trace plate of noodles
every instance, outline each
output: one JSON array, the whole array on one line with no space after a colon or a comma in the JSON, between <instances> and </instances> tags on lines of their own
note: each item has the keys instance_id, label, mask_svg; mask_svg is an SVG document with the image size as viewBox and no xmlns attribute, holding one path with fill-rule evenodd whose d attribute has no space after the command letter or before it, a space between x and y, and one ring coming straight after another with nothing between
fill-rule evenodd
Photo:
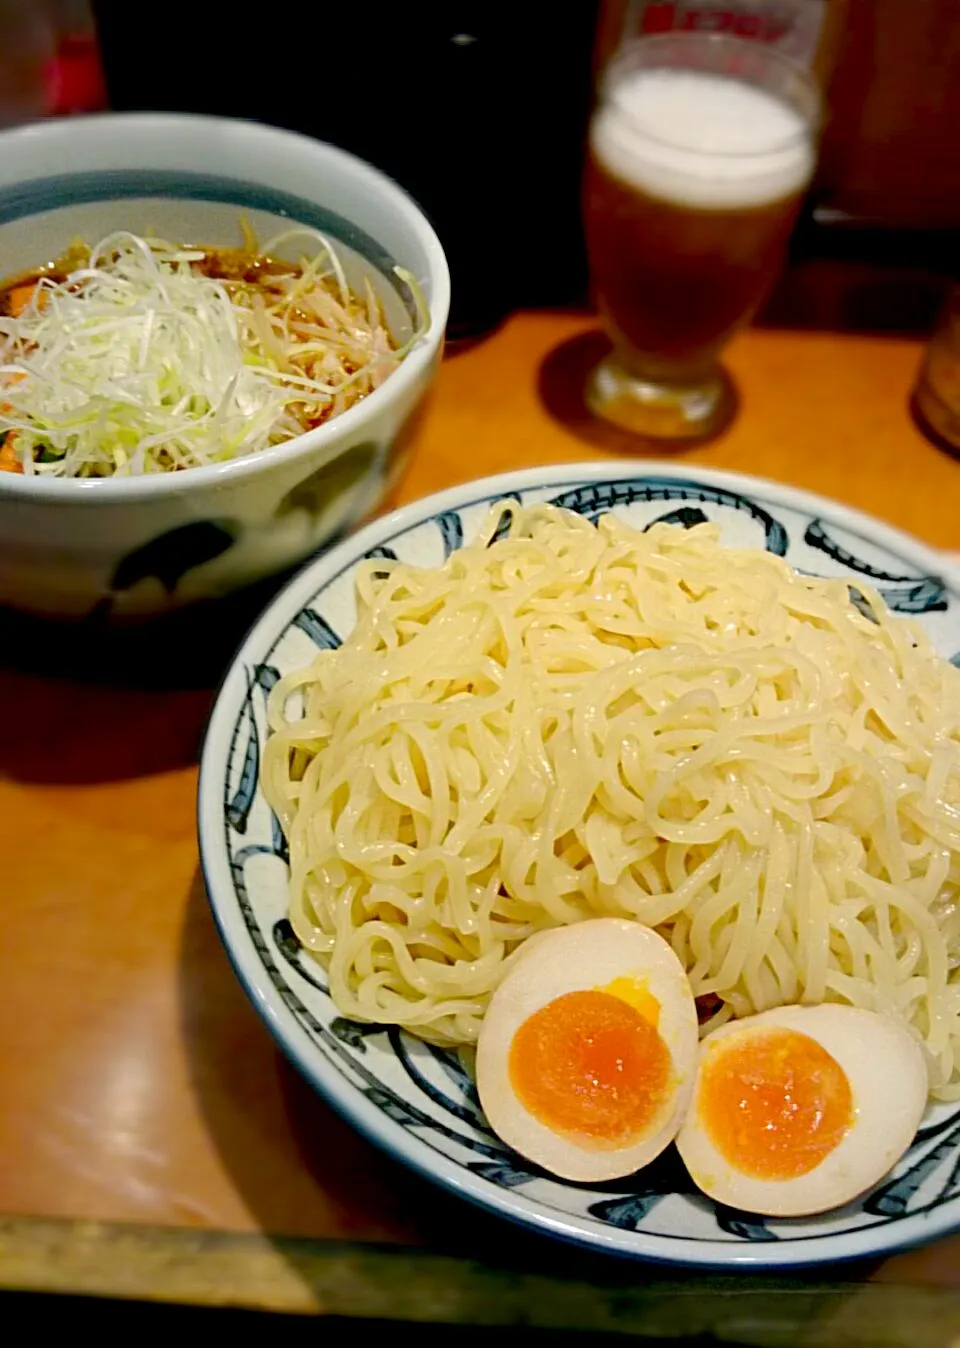
<instances>
[{"instance_id":1,"label":"plate of noodles","mask_svg":"<svg viewBox=\"0 0 960 1348\"><path fill-rule=\"evenodd\" d=\"M242 645L218 695L201 759L199 830L204 877L220 932L243 986L285 1052L333 1106L400 1161L475 1203L537 1230L617 1254L694 1264L779 1267L879 1255L960 1225L960 577L942 555L851 509L778 484L709 470L602 463L526 470L457 487L389 514L308 565L272 603Z\"/></svg>"}]
</instances>

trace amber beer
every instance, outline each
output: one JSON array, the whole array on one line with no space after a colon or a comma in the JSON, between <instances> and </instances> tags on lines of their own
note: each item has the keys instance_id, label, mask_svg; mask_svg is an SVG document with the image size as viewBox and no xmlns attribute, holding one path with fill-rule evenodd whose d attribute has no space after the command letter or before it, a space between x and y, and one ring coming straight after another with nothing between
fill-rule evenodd
<instances>
[{"instance_id":1,"label":"amber beer","mask_svg":"<svg viewBox=\"0 0 960 1348\"><path fill-rule=\"evenodd\" d=\"M613 64L591 126L585 184L585 222L593 287L601 316L615 346L614 367L600 370L593 401L603 403L605 390L646 402L655 410L663 434L697 434L705 428L696 421L722 393L715 357L733 331L750 318L775 279L815 160L810 113L760 83L699 65L639 62L634 58ZM636 43L641 51L667 41L667 52L686 49L682 36ZM671 432L670 404L687 395L688 407L680 409L676 430ZM760 50L746 68L775 59ZM689 35L711 51L711 39Z\"/></svg>"}]
</instances>

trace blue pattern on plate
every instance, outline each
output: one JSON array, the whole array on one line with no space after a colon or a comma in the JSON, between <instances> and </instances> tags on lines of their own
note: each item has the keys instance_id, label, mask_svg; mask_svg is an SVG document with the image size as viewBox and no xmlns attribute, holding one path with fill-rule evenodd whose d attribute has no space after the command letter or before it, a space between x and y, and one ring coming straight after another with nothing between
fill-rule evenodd
<instances>
[{"instance_id":1,"label":"blue pattern on plate","mask_svg":"<svg viewBox=\"0 0 960 1348\"><path fill-rule=\"evenodd\" d=\"M947 610L948 604L944 582L938 577L931 576L902 587L878 587L879 592L889 608L893 611L911 615L916 615Z\"/></svg>"},{"instance_id":2,"label":"blue pattern on plate","mask_svg":"<svg viewBox=\"0 0 960 1348\"><path fill-rule=\"evenodd\" d=\"M514 1189L529 1183L538 1177L527 1170L521 1169L509 1162L469 1162L467 1168L474 1174L501 1188Z\"/></svg>"},{"instance_id":3,"label":"blue pattern on plate","mask_svg":"<svg viewBox=\"0 0 960 1348\"><path fill-rule=\"evenodd\" d=\"M713 504L743 512L762 525L765 532L765 548L778 556L786 556L789 540L785 526L755 501L735 492L684 479L639 479L607 483L589 484L566 491L552 499L552 504L581 513L595 522L599 516L618 507L630 506L640 502L667 501L697 502L701 505Z\"/></svg>"},{"instance_id":4,"label":"blue pattern on plate","mask_svg":"<svg viewBox=\"0 0 960 1348\"><path fill-rule=\"evenodd\" d=\"M436 524L442 539L445 557L449 557L452 552L462 546L463 540L463 525L459 511L450 511L436 518Z\"/></svg>"},{"instance_id":5,"label":"blue pattern on plate","mask_svg":"<svg viewBox=\"0 0 960 1348\"><path fill-rule=\"evenodd\" d=\"M947 610L946 588L940 577L894 574L858 558L831 536L827 527L820 518L811 521L804 534L804 543L823 553L840 565L859 574L876 583L876 588L890 609L901 613L916 614ZM862 595L851 586L851 599L869 617L873 617Z\"/></svg>"},{"instance_id":6,"label":"blue pattern on plate","mask_svg":"<svg viewBox=\"0 0 960 1348\"><path fill-rule=\"evenodd\" d=\"M284 918L274 923L271 934L274 945L278 953L287 964L292 969L305 981L325 996L329 995L328 984L321 965L305 953L289 919ZM353 1038L339 1033L336 1020L331 1023L331 1032L353 1044ZM343 1025L355 1023L343 1021ZM289 858L283 857L284 862Z\"/></svg>"},{"instance_id":7,"label":"blue pattern on plate","mask_svg":"<svg viewBox=\"0 0 960 1348\"><path fill-rule=\"evenodd\" d=\"M341 645L341 638L327 621L311 608L307 607L300 612L293 620L295 626L304 632L319 649L335 649Z\"/></svg>"},{"instance_id":8,"label":"blue pattern on plate","mask_svg":"<svg viewBox=\"0 0 960 1348\"><path fill-rule=\"evenodd\" d=\"M387 1027L380 1024L369 1022L361 1022L338 1016L331 1023L330 1028L332 1033L344 1044L362 1054L366 1052L366 1041L369 1037L383 1034Z\"/></svg>"},{"instance_id":9,"label":"blue pattern on plate","mask_svg":"<svg viewBox=\"0 0 960 1348\"><path fill-rule=\"evenodd\" d=\"M671 510L660 516L646 525L644 531L647 532L657 524L665 524L678 525L685 529L689 529L708 521L708 517L702 509L698 507L683 506Z\"/></svg>"},{"instance_id":10,"label":"blue pattern on plate","mask_svg":"<svg viewBox=\"0 0 960 1348\"><path fill-rule=\"evenodd\" d=\"M904 1214L925 1182L947 1169L946 1177L941 1179L935 1201L942 1201L955 1193L960 1185L960 1113L944 1121L934 1129L921 1130L913 1146L911 1154L920 1154L918 1160L904 1173L876 1188L863 1202L865 1211L887 1217L898 1217ZM935 1140L933 1146L925 1151L924 1146L933 1134Z\"/></svg>"},{"instance_id":11,"label":"blue pattern on plate","mask_svg":"<svg viewBox=\"0 0 960 1348\"><path fill-rule=\"evenodd\" d=\"M625 1230L637 1230L663 1196L660 1192L641 1190L635 1193L622 1198L605 1200L592 1204L589 1208L590 1215L601 1221Z\"/></svg>"},{"instance_id":12,"label":"blue pattern on plate","mask_svg":"<svg viewBox=\"0 0 960 1348\"><path fill-rule=\"evenodd\" d=\"M246 719L248 727L248 738L239 783L235 793L227 807L227 817L237 833L244 835L258 785L260 764L259 739L253 704L255 691L260 688L265 698L279 679L279 671L273 666L259 663L247 671L248 681L248 691L242 714ZM286 845L276 817L275 842L285 853Z\"/></svg>"},{"instance_id":13,"label":"blue pattern on plate","mask_svg":"<svg viewBox=\"0 0 960 1348\"><path fill-rule=\"evenodd\" d=\"M389 1034L390 1047L418 1090L447 1113L496 1140L483 1115L475 1089L460 1064L456 1054L431 1046L424 1046L395 1027L391 1027ZM424 1069L421 1056L430 1057L441 1069L441 1082L436 1081Z\"/></svg>"},{"instance_id":14,"label":"blue pattern on plate","mask_svg":"<svg viewBox=\"0 0 960 1348\"><path fill-rule=\"evenodd\" d=\"M484 1120L472 1081L456 1054L420 1043L394 1028L348 1022L333 1011L321 967L303 950L286 918L263 925L248 891L246 867L253 858L269 857L285 873L285 845L275 823L261 826L262 841L248 842L256 809L259 755L258 722L264 695L276 680L277 668L265 662L250 669L248 693L233 728L223 804L223 824L237 903L264 970L276 992L325 1059L378 1110L437 1152L497 1189L514 1191L535 1185L539 1206L560 1214L574 1213L603 1227L657 1234L666 1230L671 1241L725 1240L739 1244L822 1240L824 1229L799 1233L789 1222L758 1219L711 1203L695 1191L673 1151L636 1176L609 1186L571 1185L538 1171L499 1142ZM850 596L856 601L856 576L882 583L914 613L944 612L950 602L941 580L878 567L834 540L822 519L809 514L797 530L798 507L789 509L790 525L774 513L778 506L696 481L652 476L612 482L587 483L560 491L550 485L523 493L524 501L547 500L595 519L608 510L623 511L643 528L659 520L689 527L708 518L722 523L729 512L745 516L761 529L765 547L775 555L788 555L792 528L803 542L854 577ZM929 1211L960 1189L960 1113L923 1128L891 1179L845 1211L837 1231L860 1231ZM327 650L341 643L337 630L323 613L323 590L291 622L316 645ZM435 531L445 556L464 541L464 518L456 508L412 527L411 533ZM666 1204L685 1203L713 1228L700 1236L680 1233L665 1215ZM677 502L663 515L636 518L632 510L664 502ZM399 533L366 554L392 558ZM485 497L467 503L471 510L495 498Z\"/></svg>"},{"instance_id":15,"label":"blue pattern on plate","mask_svg":"<svg viewBox=\"0 0 960 1348\"><path fill-rule=\"evenodd\" d=\"M918 577L901 574L895 574L874 566L858 558L830 535L827 525L821 519L817 518L811 521L804 534L804 541L810 546L822 552L841 565L874 581L899 583L915 581Z\"/></svg>"}]
</instances>

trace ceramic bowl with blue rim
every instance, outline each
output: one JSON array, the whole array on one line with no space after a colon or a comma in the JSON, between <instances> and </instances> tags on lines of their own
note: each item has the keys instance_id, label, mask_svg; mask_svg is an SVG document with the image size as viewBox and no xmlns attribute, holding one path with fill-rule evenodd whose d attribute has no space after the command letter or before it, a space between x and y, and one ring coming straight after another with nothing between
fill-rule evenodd
<instances>
[{"instance_id":1,"label":"ceramic bowl with blue rim","mask_svg":"<svg viewBox=\"0 0 960 1348\"><path fill-rule=\"evenodd\" d=\"M436 233L411 199L386 176L342 150L287 131L236 120L184 115L108 114L41 123L0 133L0 276L17 276L55 259L77 236L91 243L118 229L211 246L239 245L241 215L263 241L298 223L320 229L332 239L351 285L371 279L395 338L402 344L416 328L415 297L393 269L399 265L418 279L430 312L430 330L379 389L338 417L281 445L223 464L139 478L75 480L0 474L0 604L51 616L142 616L225 594L293 566L370 513L386 495L401 469L422 404L439 362L449 302L449 275ZM297 259L303 240L278 247L278 254Z\"/></svg>"},{"instance_id":2,"label":"ceramic bowl with blue rim","mask_svg":"<svg viewBox=\"0 0 960 1348\"><path fill-rule=\"evenodd\" d=\"M879 1255L960 1227L960 1106L932 1105L910 1150L888 1177L858 1201L820 1217L788 1220L759 1218L716 1204L694 1189L673 1149L633 1176L598 1185L568 1183L540 1171L503 1145L487 1126L473 1084L455 1054L423 1043L396 1028L354 1023L337 1016L320 967L302 952L286 916L287 863L284 839L258 784L267 694L280 675L309 663L317 650L340 644L355 622L354 575L362 559L379 555L431 567L474 535L491 502L502 497L556 503L594 519L611 510L639 529L663 520L687 527L707 519L718 523L728 544L769 550L811 574L870 581L894 612L920 620L940 654L960 663L960 575L942 556L877 521L829 501L769 482L708 470L598 463L521 471L451 489L393 512L314 561L285 588L248 635L225 679L211 719L202 757L199 797L199 836L205 881L222 938L247 993L286 1053L322 1094L365 1135L414 1169L468 1199L524 1225L601 1250L692 1265L779 1267Z\"/></svg>"}]
</instances>

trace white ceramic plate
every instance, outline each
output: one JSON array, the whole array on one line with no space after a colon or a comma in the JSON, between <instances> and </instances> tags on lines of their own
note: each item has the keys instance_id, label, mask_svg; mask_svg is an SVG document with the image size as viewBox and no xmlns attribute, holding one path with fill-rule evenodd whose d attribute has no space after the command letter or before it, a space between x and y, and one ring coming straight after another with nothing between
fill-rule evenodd
<instances>
[{"instance_id":1,"label":"white ceramic plate","mask_svg":"<svg viewBox=\"0 0 960 1348\"><path fill-rule=\"evenodd\" d=\"M912 1148L890 1177L858 1202L816 1219L763 1220L715 1204L693 1190L672 1150L639 1174L604 1185L574 1185L543 1174L501 1144L486 1126L472 1084L455 1057L390 1028L357 1025L337 1016L318 965L303 957L285 915L285 843L258 784L266 692L280 674L309 662L317 648L338 644L355 623L354 571L364 556L394 556L429 567L474 533L490 501L505 496L557 502L593 517L611 508L639 528L663 518L687 525L707 517L720 523L726 542L779 552L797 567L818 574L870 579L894 610L920 618L940 652L960 664L960 573L944 574L944 559L889 527L828 501L768 482L713 471L603 463L528 470L469 484L410 505L376 522L309 565L274 601L245 640L223 684L208 728L200 777L199 828L204 877L222 937L244 987L280 1044L308 1079L364 1134L421 1173L488 1209L546 1233L621 1254L701 1265L780 1267L882 1254L960 1226L960 1106L931 1108Z\"/></svg>"}]
</instances>

